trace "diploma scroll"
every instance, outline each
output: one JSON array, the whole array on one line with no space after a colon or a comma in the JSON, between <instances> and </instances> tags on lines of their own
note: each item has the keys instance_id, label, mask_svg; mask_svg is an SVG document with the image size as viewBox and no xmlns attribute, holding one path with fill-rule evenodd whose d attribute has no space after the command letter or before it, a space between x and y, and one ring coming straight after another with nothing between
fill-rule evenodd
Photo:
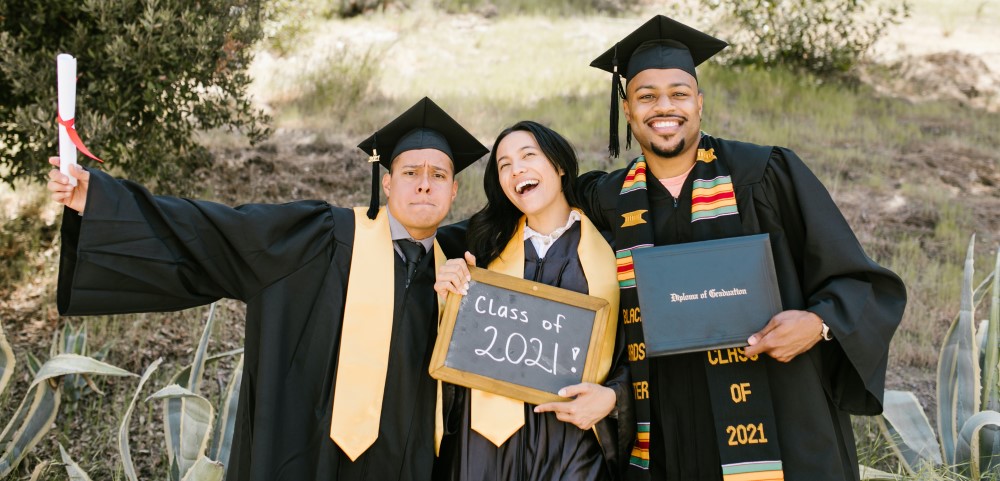
<instances>
[{"instance_id":1,"label":"diploma scroll","mask_svg":"<svg viewBox=\"0 0 1000 481\"><path fill-rule=\"evenodd\" d=\"M71 122L75 115L76 83L77 62L75 58L68 54L58 54L57 59L58 101L58 112L59 118ZM77 186L77 179L69 174L70 169L77 164L77 147L73 142L66 126L61 121L59 125L59 145L60 171L69 177L71 185Z\"/></svg>"}]
</instances>

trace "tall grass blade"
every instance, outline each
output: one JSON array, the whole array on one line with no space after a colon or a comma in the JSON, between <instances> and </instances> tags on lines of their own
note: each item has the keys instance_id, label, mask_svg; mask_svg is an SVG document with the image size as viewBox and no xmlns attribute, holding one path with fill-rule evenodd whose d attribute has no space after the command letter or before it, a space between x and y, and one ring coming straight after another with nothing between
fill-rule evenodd
<instances>
[{"instance_id":1,"label":"tall grass blade","mask_svg":"<svg viewBox=\"0 0 1000 481\"><path fill-rule=\"evenodd\" d=\"M206 324L197 348L187 384L185 387L193 393L199 394L201 386L204 370L208 344L212 333L214 322L214 316L216 308L216 303L212 303L210 306Z\"/></svg>"},{"instance_id":2,"label":"tall grass blade","mask_svg":"<svg viewBox=\"0 0 1000 481\"><path fill-rule=\"evenodd\" d=\"M0 456L0 478L6 477L37 444L41 439L51 428L57 414L60 402L60 390L52 388L50 384L46 382L30 388L10 423L0 437L8 441L2 456ZM12 430L14 425L19 425L16 431Z\"/></svg>"},{"instance_id":3,"label":"tall grass blade","mask_svg":"<svg viewBox=\"0 0 1000 481\"><path fill-rule=\"evenodd\" d=\"M973 317L973 298L974 250L975 234L970 239L964 269L960 311L955 323L951 325L944 341L938 367L938 414L937 418L944 463L952 465L964 462L956 458L955 452L958 429L975 413L979 411L979 362L975 337Z\"/></svg>"},{"instance_id":4,"label":"tall grass blade","mask_svg":"<svg viewBox=\"0 0 1000 481\"><path fill-rule=\"evenodd\" d=\"M205 457L201 457L197 461L183 478L182 481L222 481L225 473L225 469L222 463L211 460Z\"/></svg>"},{"instance_id":5,"label":"tall grass blade","mask_svg":"<svg viewBox=\"0 0 1000 481\"><path fill-rule=\"evenodd\" d=\"M244 358L241 354L237 364L234 368L221 402L221 408L212 441L212 445L210 458L228 465L234 430L236 422L236 417L243 372Z\"/></svg>"},{"instance_id":6,"label":"tall grass blade","mask_svg":"<svg viewBox=\"0 0 1000 481\"><path fill-rule=\"evenodd\" d=\"M62 460L66 468L70 481L92 481L88 474L75 462L71 458L60 442L59 446Z\"/></svg>"},{"instance_id":7,"label":"tall grass blade","mask_svg":"<svg viewBox=\"0 0 1000 481\"><path fill-rule=\"evenodd\" d=\"M883 414L877 418L884 436L907 472L913 473L918 471L924 466L941 464L941 451L932 428L918 400L911 392L886 390L884 397L884 407Z\"/></svg>"},{"instance_id":8,"label":"tall grass blade","mask_svg":"<svg viewBox=\"0 0 1000 481\"><path fill-rule=\"evenodd\" d=\"M2 394L13 374L16 364L16 360L12 349L6 338L2 324L0 322L0 394Z\"/></svg>"},{"instance_id":9,"label":"tall grass blade","mask_svg":"<svg viewBox=\"0 0 1000 481\"><path fill-rule=\"evenodd\" d=\"M972 452L978 452L979 432L983 427L988 426L1000 427L1000 413L993 411L981 411L970 417L963 425L957 440L956 457L963 464L968 462L971 479L978 480L980 476L980 460L978 456L972 456Z\"/></svg>"},{"instance_id":10,"label":"tall grass blade","mask_svg":"<svg viewBox=\"0 0 1000 481\"><path fill-rule=\"evenodd\" d=\"M143 374L127 409L124 415L119 429L118 444L119 450L122 460L124 472L129 481L138 481L131 455L128 429L131 415L144 385L160 365L164 359L159 358L146 368Z\"/></svg>"},{"instance_id":11,"label":"tall grass blade","mask_svg":"<svg viewBox=\"0 0 1000 481\"><path fill-rule=\"evenodd\" d=\"M172 385L164 388L150 396L147 400L162 400L179 399L181 403L180 410L171 412L166 409L168 404L164 403L164 414L165 432L168 436L167 445L171 464L176 463L178 476L182 479L199 458L205 456L214 419L214 409L208 400L178 385ZM171 432L177 432L177 439L169 439Z\"/></svg>"},{"instance_id":12,"label":"tall grass blade","mask_svg":"<svg viewBox=\"0 0 1000 481\"><path fill-rule=\"evenodd\" d=\"M94 359L76 354L59 354L48 361L40 368L33 381L31 387L49 379L72 374L95 374L115 376L125 376L140 377L128 371Z\"/></svg>"}]
</instances>

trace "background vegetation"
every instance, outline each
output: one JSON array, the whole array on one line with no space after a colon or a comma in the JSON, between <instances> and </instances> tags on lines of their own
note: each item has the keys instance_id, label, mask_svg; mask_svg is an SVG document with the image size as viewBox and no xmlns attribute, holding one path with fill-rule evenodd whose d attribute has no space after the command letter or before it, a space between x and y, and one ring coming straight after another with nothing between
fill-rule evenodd
<instances>
[{"instance_id":1,"label":"background vegetation","mask_svg":"<svg viewBox=\"0 0 1000 481\"><path fill-rule=\"evenodd\" d=\"M591 0L557 0L550 2L455 0L336 2L278 0L264 3L260 28L266 40L256 48L246 95L274 118L272 139L250 147L248 137L221 129L197 129L195 139L212 154L211 165L186 174L196 196L231 203L323 198L339 205L362 205L366 200L364 156L353 145L422 96L431 96L488 145L499 130L520 119L537 119L567 136L579 151L585 170L619 168L606 157L607 75L588 67L590 60L653 13L666 13L712 31L711 19L693 2L680 6L648 1L625 7ZM980 234L974 247L977 272L989 272L1000 235L1000 133L1000 116L953 101L911 102L881 95L869 83L839 81L783 63L733 68L710 62L698 71L706 95L703 129L717 136L792 147L826 183L871 257L903 276L911 300L890 352L889 387L914 391L928 413L935 411L934 373L941 341L958 308L966 241L973 232ZM42 351L65 321L54 312L59 215L36 183L21 182L16 191L0 185L0 255L0 314L19 362L28 350ZM161 355L165 363L150 380L147 395L170 383L166 376L190 362L207 311L203 308L179 313L91 317L69 320L88 327L92 347L107 347L107 361L137 374ZM42 460L58 458L57 440L94 479L121 479L114 436L136 383L115 380L97 381L107 396L87 395L61 414L53 433L26 459L20 477ZM139 402L132 417L132 454L142 480L162 477L166 467L157 405ZM944 9L931 0L916 0L912 13L940 19L955 32L963 25L1000 24L1000 8L994 0ZM220 302L210 353L241 347L243 305L230 301ZM481 205L481 166L460 175L460 197L450 217L455 220L467 217ZM869 422L858 420L863 459L891 470L895 468ZM235 361L225 359L209 367L203 393L216 404ZM24 371L17 371L18 380L0 399L0 419L9 415L11 398L23 398ZM80 127L95 152L106 146L94 128ZM31 159L33 170L45 171L44 156ZM365 3L345 19L343 7ZM96 106L84 103L77 106L81 114ZM55 132L47 113L39 119ZM66 479L54 471L42 479Z\"/></svg>"}]
</instances>

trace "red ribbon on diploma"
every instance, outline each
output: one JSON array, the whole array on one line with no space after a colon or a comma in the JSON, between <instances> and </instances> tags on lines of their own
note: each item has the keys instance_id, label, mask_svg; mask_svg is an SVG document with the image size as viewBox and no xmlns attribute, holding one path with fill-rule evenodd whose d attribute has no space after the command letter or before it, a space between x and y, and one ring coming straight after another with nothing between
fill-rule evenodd
<instances>
[{"instance_id":1,"label":"red ribbon on diploma","mask_svg":"<svg viewBox=\"0 0 1000 481\"><path fill-rule=\"evenodd\" d=\"M75 119L64 120L59 116L57 114L57 123L65 127L72 142L81 153L99 162L104 163L101 159L92 154L83 143L75 129Z\"/></svg>"}]
</instances>

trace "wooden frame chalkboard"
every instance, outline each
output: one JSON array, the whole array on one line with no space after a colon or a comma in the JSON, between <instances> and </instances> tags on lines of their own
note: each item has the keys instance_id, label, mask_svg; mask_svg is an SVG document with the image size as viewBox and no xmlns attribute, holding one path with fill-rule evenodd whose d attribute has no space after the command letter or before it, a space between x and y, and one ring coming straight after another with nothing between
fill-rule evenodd
<instances>
[{"instance_id":1,"label":"wooden frame chalkboard","mask_svg":"<svg viewBox=\"0 0 1000 481\"><path fill-rule=\"evenodd\" d=\"M441 321L429 369L430 375L436 379L517 399L533 404L568 400L555 394L560 388L582 382L602 382L601 355L613 348L616 332L616 315L604 299L509 276L470 266L472 279L466 296L449 293ZM553 320L537 316L539 312L557 313ZM502 351L496 346L497 337L507 341ZM505 305L499 307L492 301L502 299ZM492 343L484 345L492 330ZM605 370L611 359L604 359Z\"/></svg>"}]
</instances>

